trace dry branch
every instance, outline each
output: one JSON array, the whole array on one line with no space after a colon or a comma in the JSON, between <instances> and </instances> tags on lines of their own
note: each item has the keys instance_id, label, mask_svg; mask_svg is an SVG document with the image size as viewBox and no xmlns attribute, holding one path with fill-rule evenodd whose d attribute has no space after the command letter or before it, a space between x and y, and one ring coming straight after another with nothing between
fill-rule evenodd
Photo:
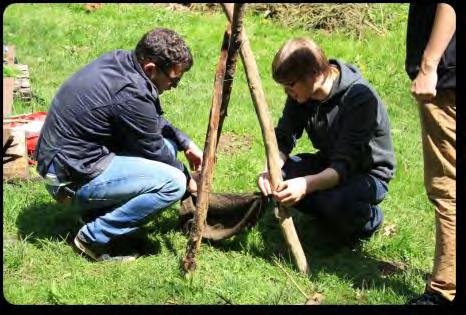
<instances>
[{"instance_id":1,"label":"dry branch","mask_svg":"<svg viewBox=\"0 0 466 315\"><path fill-rule=\"evenodd\" d=\"M296 282L291 276L278 261L277 259L274 259L274 263L279 267L292 282L295 286L306 299L309 299L309 297Z\"/></svg>"},{"instance_id":2,"label":"dry branch","mask_svg":"<svg viewBox=\"0 0 466 315\"><path fill-rule=\"evenodd\" d=\"M252 3L247 5L249 11L266 19L269 19L280 25L303 29L307 31L322 30L329 32L341 32L345 34L353 34L359 37L370 28L375 31L378 35L382 35L396 27L398 19L398 12L393 12L382 3ZM187 6L191 10L201 12L216 12L220 11L220 7L216 4L210 3L191 3Z\"/></svg>"}]
</instances>

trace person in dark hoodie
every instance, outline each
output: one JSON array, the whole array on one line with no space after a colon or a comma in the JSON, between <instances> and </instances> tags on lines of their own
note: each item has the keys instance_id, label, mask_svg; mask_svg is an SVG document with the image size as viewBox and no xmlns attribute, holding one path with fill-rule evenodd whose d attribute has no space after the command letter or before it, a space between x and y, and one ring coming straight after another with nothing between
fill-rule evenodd
<instances>
[{"instance_id":1,"label":"person in dark hoodie","mask_svg":"<svg viewBox=\"0 0 466 315\"><path fill-rule=\"evenodd\" d=\"M388 184L395 174L395 159L390 130L390 124L386 109L380 98L368 82L362 78L359 70L354 66L339 60L327 59L323 51L314 41L304 38L296 38L286 42L275 55L272 66L272 74L275 81L284 87L287 98L282 115L275 130L282 166L283 181L274 189L271 185L269 175L265 169L259 176L257 185L264 195L272 196L280 203L317 218L337 242L354 244L358 239L370 237L383 223L383 214L378 204L384 199L388 191ZM298 139L302 136L304 129L317 152L290 155Z\"/></svg>"},{"instance_id":2,"label":"person in dark hoodie","mask_svg":"<svg viewBox=\"0 0 466 315\"><path fill-rule=\"evenodd\" d=\"M95 260L133 260L136 256L130 255L113 254L111 243L136 232L152 217L183 197L186 190L195 191L197 186L185 166L177 159L176 152L183 151L192 169L199 170L202 163L202 152L192 140L163 117L160 95L165 91L176 88L184 73L190 69L193 63L191 52L182 38L174 31L163 28L157 28L143 35L134 51L116 50L104 54L74 74L60 87L53 100L39 138L36 151L37 169L40 175L44 177L47 190L57 201L71 203L81 210L88 219L74 238L74 244L79 252Z\"/></svg>"}]
</instances>

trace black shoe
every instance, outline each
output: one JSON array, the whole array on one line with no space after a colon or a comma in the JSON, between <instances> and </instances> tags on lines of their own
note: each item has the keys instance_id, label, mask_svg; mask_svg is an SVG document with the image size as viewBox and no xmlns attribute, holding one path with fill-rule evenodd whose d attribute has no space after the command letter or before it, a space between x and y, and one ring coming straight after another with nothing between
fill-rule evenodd
<instances>
[{"instance_id":1,"label":"black shoe","mask_svg":"<svg viewBox=\"0 0 466 315\"><path fill-rule=\"evenodd\" d=\"M450 305L453 303L439 294L435 293L425 292L425 293L418 297L411 300L406 304L411 305Z\"/></svg>"},{"instance_id":2,"label":"black shoe","mask_svg":"<svg viewBox=\"0 0 466 315\"><path fill-rule=\"evenodd\" d=\"M80 230L74 239L75 248L81 255L83 254L87 257L95 261L118 261L122 262L131 261L135 260L139 255L134 255L116 256L111 254L108 246L105 246L93 244L85 240L85 237Z\"/></svg>"}]
</instances>

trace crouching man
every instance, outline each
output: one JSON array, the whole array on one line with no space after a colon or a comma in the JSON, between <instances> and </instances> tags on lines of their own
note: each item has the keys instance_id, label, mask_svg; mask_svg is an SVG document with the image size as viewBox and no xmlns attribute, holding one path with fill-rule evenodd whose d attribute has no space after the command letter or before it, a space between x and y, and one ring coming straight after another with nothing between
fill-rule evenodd
<instances>
[{"instance_id":1,"label":"crouching man","mask_svg":"<svg viewBox=\"0 0 466 315\"><path fill-rule=\"evenodd\" d=\"M53 100L39 139L36 156L38 173L45 178L47 191L58 201L68 200L84 211L91 211L94 217L81 227L74 240L76 249L94 260L134 260L133 256L112 256L109 247L110 240L134 233L152 217L182 198L188 186L192 190L196 190L195 182L191 178L187 169L177 158L176 151L183 151L192 169L199 170L202 163L202 152L192 140L163 117L160 95L165 91L176 88L184 73L192 67L193 62L189 47L177 33L169 29L157 28L145 34L137 44L134 51L116 50L104 54L71 76L59 89Z\"/></svg>"}]
</instances>

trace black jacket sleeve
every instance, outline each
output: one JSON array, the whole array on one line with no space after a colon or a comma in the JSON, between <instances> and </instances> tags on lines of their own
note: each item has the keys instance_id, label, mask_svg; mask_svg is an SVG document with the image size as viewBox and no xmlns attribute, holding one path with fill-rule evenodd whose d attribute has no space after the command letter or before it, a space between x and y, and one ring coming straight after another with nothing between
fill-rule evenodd
<instances>
[{"instance_id":1,"label":"black jacket sleeve","mask_svg":"<svg viewBox=\"0 0 466 315\"><path fill-rule=\"evenodd\" d=\"M166 138L170 139L175 142L178 148L179 149L183 151L187 149L191 141L191 139L184 133L180 130L174 126L167 120L164 117L160 116L160 120L162 132L163 137Z\"/></svg>"},{"instance_id":2,"label":"black jacket sleeve","mask_svg":"<svg viewBox=\"0 0 466 315\"><path fill-rule=\"evenodd\" d=\"M344 100L344 104L341 118L341 128L338 133L338 138L337 138L330 156L330 167L336 170L339 175L340 183L344 182L348 177L370 154L368 154L369 141L373 138L377 123L377 117L378 103L377 99L367 87L361 84L356 84L348 92Z\"/></svg>"},{"instance_id":3,"label":"black jacket sleeve","mask_svg":"<svg viewBox=\"0 0 466 315\"><path fill-rule=\"evenodd\" d=\"M295 146L297 141L302 135L304 129L305 123L303 112L302 108L291 99L288 97L281 117L278 122L275 132L277 140L279 151L287 155L289 155Z\"/></svg>"}]
</instances>

